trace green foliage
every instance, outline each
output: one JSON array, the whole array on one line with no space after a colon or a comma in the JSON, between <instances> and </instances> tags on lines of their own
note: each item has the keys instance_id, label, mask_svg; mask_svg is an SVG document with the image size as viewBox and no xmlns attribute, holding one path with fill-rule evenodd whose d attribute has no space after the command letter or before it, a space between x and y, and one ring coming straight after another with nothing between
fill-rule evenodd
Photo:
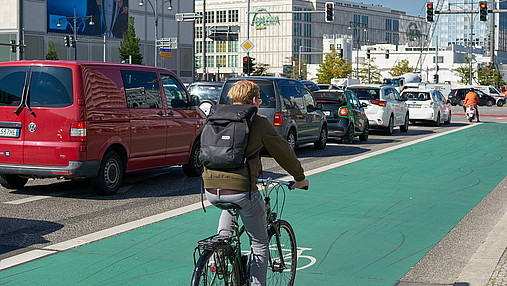
<instances>
[{"instance_id":1,"label":"green foliage","mask_svg":"<svg viewBox=\"0 0 507 286\"><path fill-rule=\"evenodd\" d=\"M326 54L324 61L322 61L317 69L317 75L319 83L330 83L332 78L348 78L352 71L352 67L350 63L345 59L340 58L339 54L337 53L335 49L331 49L331 53Z\"/></svg>"},{"instance_id":2,"label":"green foliage","mask_svg":"<svg viewBox=\"0 0 507 286\"><path fill-rule=\"evenodd\" d=\"M50 40L48 42L48 52L45 57L46 60L59 60L57 53L54 47L54 43Z\"/></svg>"},{"instance_id":3,"label":"green foliage","mask_svg":"<svg viewBox=\"0 0 507 286\"><path fill-rule=\"evenodd\" d=\"M130 16L129 18L127 31L125 33L122 40L120 41L120 45L118 49L121 61L128 61L130 56L132 57L132 64L142 64L143 58L141 54L139 45L140 39L136 34L134 26L134 17Z\"/></svg>"},{"instance_id":4,"label":"green foliage","mask_svg":"<svg viewBox=\"0 0 507 286\"><path fill-rule=\"evenodd\" d=\"M289 78L297 79L298 75L299 62L299 58L295 57L287 57L285 58L289 63L290 61L289 67L285 69L281 75L282 77ZM307 63L304 61L302 61L301 66L301 74L302 78L306 78L307 72Z\"/></svg>"},{"instance_id":5,"label":"green foliage","mask_svg":"<svg viewBox=\"0 0 507 286\"><path fill-rule=\"evenodd\" d=\"M480 85L495 86L501 86L506 84L506 82L504 81L500 72L498 69L494 69L482 68L477 73L477 80Z\"/></svg>"},{"instance_id":6,"label":"green foliage","mask_svg":"<svg viewBox=\"0 0 507 286\"><path fill-rule=\"evenodd\" d=\"M379 66L374 65L374 60L372 59L367 59L365 63L363 63L359 72L359 78L361 82L362 83L382 84L382 76L379 70ZM368 82L368 73L369 75L370 80ZM368 66L368 62L369 64L369 69Z\"/></svg>"},{"instance_id":7,"label":"green foliage","mask_svg":"<svg viewBox=\"0 0 507 286\"><path fill-rule=\"evenodd\" d=\"M254 66L254 71L250 74L253 76L265 76L268 69L270 65L268 64L259 63Z\"/></svg>"},{"instance_id":8,"label":"green foliage","mask_svg":"<svg viewBox=\"0 0 507 286\"><path fill-rule=\"evenodd\" d=\"M400 76L404 74L414 72L414 68L409 66L409 62L407 59L403 59L401 60L396 62L392 69L389 73L392 76Z\"/></svg>"}]
</instances>

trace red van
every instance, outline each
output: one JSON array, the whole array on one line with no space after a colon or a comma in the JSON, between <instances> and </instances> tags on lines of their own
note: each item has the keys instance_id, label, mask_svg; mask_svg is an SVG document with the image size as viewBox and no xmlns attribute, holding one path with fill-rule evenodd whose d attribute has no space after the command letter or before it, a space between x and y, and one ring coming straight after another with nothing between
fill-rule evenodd
<instances>
[{"instance_id":1,"label":"red van","mask_svg":"<svg viewBox=\"0 0 507 286\"><path fill-rule=\"evenodd\" d=\"M183 171L188 176L199 176L203 170L198 158L200 128L206 117L196 106L198 100L191 97L177 76L169 70L147 66L75 61L15 61L0 63L0 184L9 189L23 188L29 178L61 177L70 179L81 178L90 178L96 191L107 196L116 193L122 183L124 173L141 170L178 165L183 165Z\"/></svg>"}]
</instances>

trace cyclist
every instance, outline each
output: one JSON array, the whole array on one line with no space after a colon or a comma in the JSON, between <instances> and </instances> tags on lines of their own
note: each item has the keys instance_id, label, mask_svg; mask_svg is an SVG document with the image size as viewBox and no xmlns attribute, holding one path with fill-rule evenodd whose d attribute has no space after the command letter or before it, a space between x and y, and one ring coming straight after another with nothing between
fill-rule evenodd
<instances>
[{"instance_id":1,"label":"cyclist","mask_svg":"<svg viewBox=\"0 0 507 286\"><path fill-rule=\"evenodd\" d=\"M473 88L466 94L463 106L465 112L466 114L466 108L470 105L471 105L475 106L476 114L476 118L477 122L480 122L479 118L479 114L478 107L479 98L477 94L474 90Z\"/></svg>"},{"instance_id":2,"label":"cyclist","mask_svg":"<svg viewBox=\"0 0 507 286\"><path fill-rule=\"evenodd\" d=\"M202 176L203 178L206 197L211 204L227 202L234 203L240 206L238 213L249 236L252 251L250 259L250 285L266 285L266 279L268 263L268 238L265 205L261 195L257 190L256 183L262 169L259 151L264 147L287 172L293 176L296 182L291 189L308 187L309 183L305 178L304 171L294 152L289 146L286 140L280 137L266 117L256 115L250 127L250 134L246 152L246 158L256 154L258 155L248 161L251 170L249 179L246 165L237 170L229 171L218 171L205 168ZM255 83L245 80L236 83L231 89L228 94L233 104L250 104L260 108L260 97L259 88ZM218 235L233 235L233 217L228 211L224 210L221 215L218 227Z\"/></svg>"}]
</instances>

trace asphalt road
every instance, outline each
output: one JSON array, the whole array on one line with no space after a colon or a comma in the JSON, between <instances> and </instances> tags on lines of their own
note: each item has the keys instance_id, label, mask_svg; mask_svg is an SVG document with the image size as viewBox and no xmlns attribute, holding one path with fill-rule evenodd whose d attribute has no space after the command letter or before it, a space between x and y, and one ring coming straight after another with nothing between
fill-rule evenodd
<instances>
[{"instance_id":1,"label":"asphalt road","mask_svg":"<svg viewBox=\"0 0 507 286\"><path fill-rule=\"evenodd\" d=\"M200 201L200 179L184 177L180 167L173 167L127 175L125 184L117 195L105 197L95 195L85 180L77 181L62 181L51 179L30 181L26 189L14 191L6 190L0 187L0 259L13 256L24 252L71 239ZM501 194L493 193L484 199L476 213L471 213L464 219L462 232L458 224L456 236L449 238L449 245L438 246L428 254L427 264L422 260L402 281L413 282L422 281L419 275L427 276L427 271L417 272L417 269L427 270L428 266L435 270L433 275L451 278L449 271L460 272L467 258L472 256L478 243L492 227L493 222L498 220L506 200ZM359 155L393 146L463 126L467 124L462 116L454 116L451 124L438 127L422 124L411 125L408 133L400 133L397 127L393 136L385 136L380 132L372 131L369 140L365 142L356 141L352 144L329 143L325 150L316 150L310 145L301 147L296 152L306 171L348 159ZM480 112L482 122L507 122L507 108L481 107ZM286 175L271 158L267 155L263 160L265 175L274 177ZM460 252L456 265L443 269L441 265L452 264L446 258L450 250ZM464 239L472 242L469 247L463 247L458 243ZM452 107L454 114L464 113L461 107ZM485 115L499 115L502 117L494 117Z\"/></svg>"}]
</instances>

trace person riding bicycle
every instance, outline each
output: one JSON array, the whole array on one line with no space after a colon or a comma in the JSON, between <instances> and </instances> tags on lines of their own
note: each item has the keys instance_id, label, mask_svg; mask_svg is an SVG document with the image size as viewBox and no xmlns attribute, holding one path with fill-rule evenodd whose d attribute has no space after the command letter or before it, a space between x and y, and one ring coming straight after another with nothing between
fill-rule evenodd
<instances>
[{"instance_id":1,"label":"person riding bicycle","mask_svg":"<svg viewBox=\"0 0 507 286\"><path fill-rule=\"evenodd\" d=\"M477 94L474 90L473 88L466 94L463 106L465 112L466 114L466 109L469 105L473 105L475 107L476 113L476 118L477 122L480 122L479 118L479 114L478 107L479 98Z\"/></svg>"},{"instance_id":2,"label":"person riding bicycle","mask_svg":"<svg viewBox=\"0 0 507 286\"><path fill-rule=\"evenodd\" d=\"M238 213L249 236L251 246L250 285L266 285L269 249L266 216L266 207L261 195L257 189L256 182L262 171L261 161L259 152L263 147L269 152L282 168L294 177L295 183L292 188L305 188L310 184L305 178L304 171L294 152L289 146L286 140L280 137L272 125L266 117L256 114L250 128L250 134L246 150L246 158L256 154L258 155L248 161L251 170L249 179L246 163L239 170L225 171L212 170L205 168L202 175L206 197L211 204L230 202L240 206ZM255 83L245 80L240 80L232 87L228 94L233 104L249 104L260 108L260 97L259 88ZM218 235L233 235L233 216L227 211L223 209L218 226Z\"/></svg>"}]
</instances>

